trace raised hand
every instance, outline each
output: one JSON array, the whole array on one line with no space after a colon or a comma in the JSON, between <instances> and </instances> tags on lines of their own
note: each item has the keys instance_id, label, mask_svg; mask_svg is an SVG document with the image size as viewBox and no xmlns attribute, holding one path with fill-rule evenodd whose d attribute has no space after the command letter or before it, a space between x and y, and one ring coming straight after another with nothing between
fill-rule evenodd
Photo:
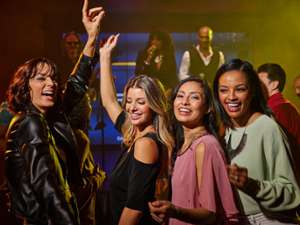
<instances>
[{"instance_id":1,"label":"raised hand","mask_svg":"<svg viewBox=\"0 0 300 225\"><path fill-rule=\"evenodd\" d=\"M119 35L121 34L117 34L115 35L111 35L103 45L104 46L100 47L100 56L107 55L111 56L111 53L116 46L118 41Z\"/></svg>"},{"instance_id":2,"label":"raised hand","mask_svg":"<svg viewBox=\"0 0 300 225\"><path fill-rule=\"evenodd\" d=\"M104 13L105 13L102 7L97 7L89 9L88 8L89 1L88 0L84 0L84 3L82 9L82 21L86 31L87 32L89 37L96 39L99 33L100 29L100 23L103 17L104 17Z\"/></svg>"}]
</instances>

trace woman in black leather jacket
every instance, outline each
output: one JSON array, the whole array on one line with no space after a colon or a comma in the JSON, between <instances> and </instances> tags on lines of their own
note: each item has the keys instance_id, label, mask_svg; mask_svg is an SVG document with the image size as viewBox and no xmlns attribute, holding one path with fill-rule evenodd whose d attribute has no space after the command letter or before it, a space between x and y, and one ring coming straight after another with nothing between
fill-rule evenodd
<instances>
[{"instance_id":1,"label":"woman in black leather jacket","mask_svg":"<svg viewBox=\"0 0 300 225\"><path fill-rule=\"evenodd\" d=\"M67 225L79 224L76 202L69 187L69 183L75 179L80 170L69 171L66 169L73 165L78 169L78 160L74 153L76 149L76 140L66 117L74 105L79 101L86 91L89 77L91 73L92 58L94 54L94 45L99 32L100 22L105 12L99 7L88 10L88 0L84 0L82 21L88 34L88 40L74 72L70 77L64 95L60 98L61 93L57 80L57 70L55 64L46 58L38 58L30 60L19 67L14 76L8 90L8 100L10 109L17 114L10 124L7 134L7 145L5 154L6 174L9 190L11 194L11 207L13 212L24 221L24 224L55 225Z\"/></svg>"}]
</instances>

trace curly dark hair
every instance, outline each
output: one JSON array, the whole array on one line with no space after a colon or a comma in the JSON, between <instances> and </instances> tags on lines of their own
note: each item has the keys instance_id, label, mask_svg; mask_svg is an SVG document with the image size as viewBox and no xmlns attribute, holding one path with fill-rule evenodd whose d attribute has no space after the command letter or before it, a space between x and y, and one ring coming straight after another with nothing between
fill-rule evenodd
<instances>
[{"instance_id":1,"label":"curly dark hair","mask_svg":"<svg viewBox=\"0 0 300 225\"><path fill-rule=\"evenodd\" d=\"M29 80L35 76L38 71L38 67L39 65L43 66L48 65L49 67L49 72L50 76L57 80L58 74L57 68L55 64L50 60L46 58L42 57L40 58L35 58L27 61L23 64L18 67L11 80L7 93L7 99L10 110L15 113L24 112L28 107L31 103L30 91L29 84ZM60 90L57 91L60 93Z\"/></svg>"},{"instance_id":2,"label":"curly dark hair","mask_svg":"<svg viewBox=\"0 0 300 225\"><path fill-rule=\"evenodd\" d=\"M233 127L232 121L229 116L226 112L221 103L219 99L219 92L218 94L219 86L219 81L221 76L225 73L231 71L241 71L246 77L251 97L250 107L253 112L260 112L269 116L273 115L271 111L267 105L267 102L264 96L262 86L257 74L255 70L252 65L248 62L240 59L232 59L231 61L221 66L216 73L213 85L213 91L215 100L216 110L225 126L226 127Z\"/></svg>"}]
</instances>

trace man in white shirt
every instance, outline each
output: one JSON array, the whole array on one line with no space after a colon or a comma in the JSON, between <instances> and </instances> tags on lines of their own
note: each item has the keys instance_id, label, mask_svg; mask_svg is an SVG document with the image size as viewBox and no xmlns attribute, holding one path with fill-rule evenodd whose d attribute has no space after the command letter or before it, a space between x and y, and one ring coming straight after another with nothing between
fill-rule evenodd
<instances>
[{"instance_id":1,"label":"man in white shirt","mask_svg":"<svg viewBox=\"0 0 300 225\"><path fill-rule=\"evenodd\" d=\"M185 51L182 58L179 70L179 75L178 73L179 81L193 75L194 76L199 76L205 79L212 84L216 72L219 67L225 62L223 53L220 51L214 51L211 45L212 40L213 36L213 32L211 28L207 26L199 27L198 34L198 43L196 46L192 46L189 50Z\"/></svg>"}]
</instances>

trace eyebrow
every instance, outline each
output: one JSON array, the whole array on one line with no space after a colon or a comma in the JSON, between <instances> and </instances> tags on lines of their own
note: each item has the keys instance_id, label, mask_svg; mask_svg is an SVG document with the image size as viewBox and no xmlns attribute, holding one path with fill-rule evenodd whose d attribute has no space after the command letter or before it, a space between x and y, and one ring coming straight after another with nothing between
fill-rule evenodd
<instances>
[{"instance_id":1,"label":"eyebrow","mask_svg":"<svg viewBox=\"0 0 300 225\"><path fill-rule=\"evenodd\" d=\"M43 73L37 72L35 75L49 76L52 76L47 74L48 73Z\"/></svg>"},{"instance_id":2,"label":"eyebrow","mask_svg":"<svg viewBox=\"0 0 300 225\"><path fill-rule=\"evenodd\" d=\"M146 98L144 97L139 97L141 98L136 98L136 100L146 100ZM127 97L127 99L133 99L131 97Z\"/></svg>"},{"instance_id":3,"label":"eyebrow","mask_svg":"<svg viewBox=\"0 0 300 225\"><path fill-rule=\"evenodd\" d=\"M233 87L236 87L244 86L248 87L248 85L246 84L238 84ZM227 88L229 86L225 85L219 85L219 87L226 87Z\"/></svg>"},{"instance_id":4,"label":"eyebrow","mask_svg":"<svg viewBox=\"0 0 300 225\"><path fill-rule=\"evenodd\" d=\"M199 95L203 94L199 91L190 91L192 92L187 92L189 94L201 94ZM186 92L182 91L178 91L177 95L179 93L184 93L185 95Z\"/></svg>"}]
</instances>

